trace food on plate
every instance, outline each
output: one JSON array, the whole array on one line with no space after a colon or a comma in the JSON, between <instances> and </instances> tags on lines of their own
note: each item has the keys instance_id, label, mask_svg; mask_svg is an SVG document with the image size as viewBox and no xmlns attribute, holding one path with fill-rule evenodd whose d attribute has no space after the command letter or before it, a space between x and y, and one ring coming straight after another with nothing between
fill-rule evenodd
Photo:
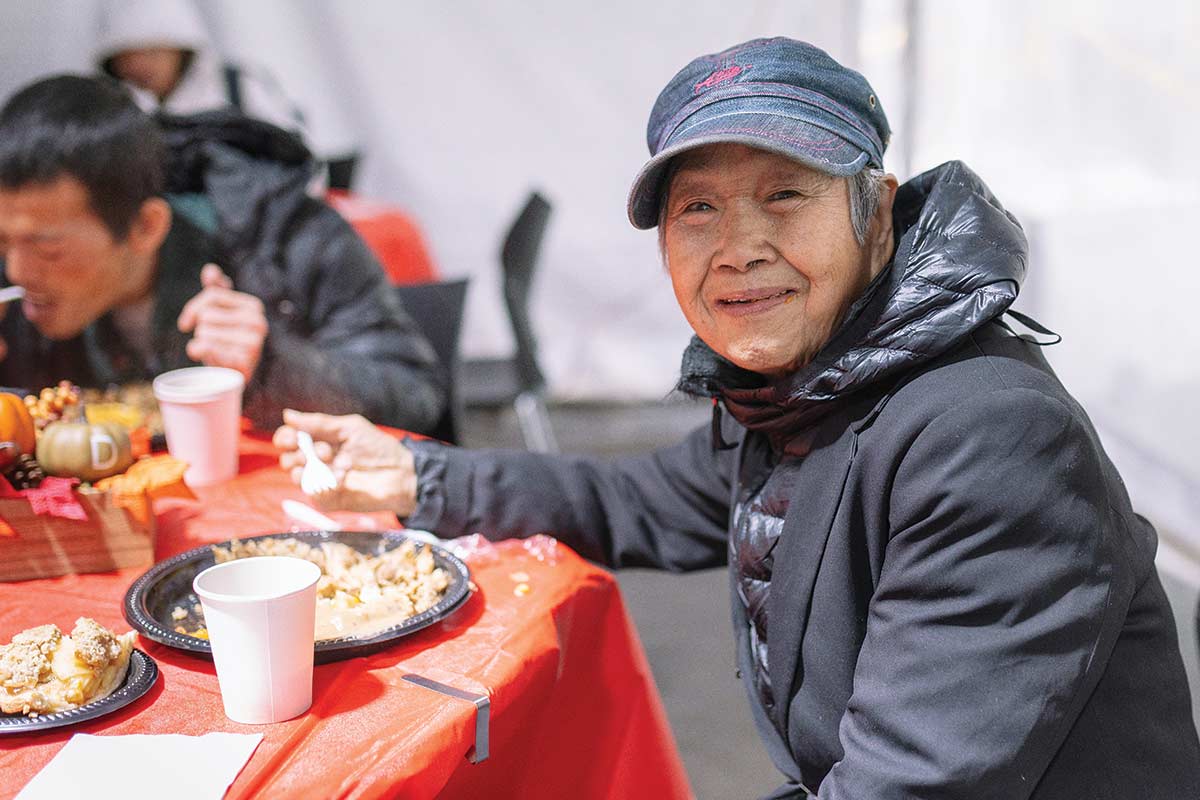
<instances>
[{"instance_id":1,"label":"food on plate","mask_svg":"<svg viewBox=\"0 0 1200 800\"><path fill-rule=\"evenodd\" d=\"M64 635L56 625L47 624L28 629L15 635L9 644L0 645L0 713L34 716L73 709L108 696L122 683L126 674L136 634L132 631L118 636L89 617L80 617L70 635Z\"/></svg>"},{"instance_id":2,"label":"food on plate","mask_svg":"<svg viewBox=\"0 0 1200 800\"><path fill-rule=\"evenodd\" d=\"M320 640L352 636L369 636L399 623L436 605L444 595L450 583L450 573L436 565L431 549L408 540L400 546L378 555L366 555L341 542L324 542L314 546L293 538L231 541L227 546L213 546L216 563L253 556L289 556L307 559L321 567L322 575L317 585L316 639ZM172 617L194 619L199 625L181 626L188 635L206 634L202 616L182 605L173 611Z\"/></svg>"},{"instance_id":3,"label":"food on plate","mask_svg":"<svg viewBox=\"0 0 1200 800\"><path fill-rule=\"evenodd\" d=\"M123 472L131 466L133 459L128 431L122 426L114 423L98 423L57 421L47 426L39 437L36 450L37 460L47 474L64 477L73 477L90 482Z\"/></svg>"}]
</instances>

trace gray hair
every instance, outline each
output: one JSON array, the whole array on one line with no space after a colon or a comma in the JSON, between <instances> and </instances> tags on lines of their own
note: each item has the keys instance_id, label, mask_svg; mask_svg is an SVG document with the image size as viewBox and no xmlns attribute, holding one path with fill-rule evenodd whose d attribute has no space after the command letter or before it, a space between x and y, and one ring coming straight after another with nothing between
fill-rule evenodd
<instances>
[{"instance_id":1,"label":"gray hair","mask_svg":"<svg viewBox=\"0 0 1200 800\"><path fill-rule=\"evenodd\" d=\"M846 178L849 194L849 208L852 227L856 240L860 246L865 245L869 226L877 210L887 173L881 169L868 167ZM666 259L664 224L667 213L666 197L679 160L672 159L662 180L659 196L660 201L658 213L658 241L660 253L665 265Z\"/></svg>"},{"instance_id":2,"label":"gray hair","mask_svg":"<svg viewBox=\"0 0 1200 800\"><path fill-rule=\"evenodd\" d=\"M868 167L848 178L850 215L855 237L860 246L865 245L869 226L878 208L882 189L886 175L885 170Z\"/></svg>"}]
</instances>

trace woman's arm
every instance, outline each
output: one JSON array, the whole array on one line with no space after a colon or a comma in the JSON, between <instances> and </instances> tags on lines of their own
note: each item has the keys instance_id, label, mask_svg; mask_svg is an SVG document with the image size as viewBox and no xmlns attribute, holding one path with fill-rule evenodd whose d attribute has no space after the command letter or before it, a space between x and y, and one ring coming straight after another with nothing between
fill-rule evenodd
<instances>
[{"instance_id":1,"label":"woman's arm","mask_svg":"<svg viewBox=\"0 0 1200 800\"><path fill-rule=\"evenodd\" d=\"M517 451L472 451L423 442L412 443L418 482L418 503L407 524L449 537L478 532L494 539L548 534L560 539L586 557L613 567L645 566L681 571L725 564L730 493L729 478L735 451L712 452L709 427L704 426L677 445L642 455L606 460L573 456L553 456Z\"/></svg>"}]
</instances>

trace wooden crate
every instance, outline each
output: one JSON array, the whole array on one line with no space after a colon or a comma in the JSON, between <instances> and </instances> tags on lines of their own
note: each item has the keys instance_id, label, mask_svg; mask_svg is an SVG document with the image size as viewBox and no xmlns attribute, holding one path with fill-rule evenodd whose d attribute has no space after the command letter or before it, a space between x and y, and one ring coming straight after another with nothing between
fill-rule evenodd
<instances>
[{"instance_id":1,"label":"wooden crate","mask_svg":"<svg viewBox=\"0 0 1200 800\"><path fill-rule=\"evenodd\" d=\"M135 515L126 508L114 506L108 492L80 491L76 494L88 516L87 520L73 520L35 514L26 500L0 498L0 515L15 532L15 536L0 535L0 583L77 573L104 572L127 567L150 566L154 561L155 532L153 515L142 509Z\"/></svg>"}]
</instances>

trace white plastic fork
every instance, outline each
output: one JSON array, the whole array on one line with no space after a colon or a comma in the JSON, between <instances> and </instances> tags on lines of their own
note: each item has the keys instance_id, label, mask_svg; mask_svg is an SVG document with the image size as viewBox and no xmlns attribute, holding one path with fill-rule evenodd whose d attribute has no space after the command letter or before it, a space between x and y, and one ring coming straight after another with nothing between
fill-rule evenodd
<instances>
[{"instance_id":1,"label":"white plastic fork","mask_svg":"<svg viewBox=\"0 0 1200 800\"><path fill-rule=\"evenodd\" d=\"M6 304L13 301L23 299L27 293L23 286L10 286L0 289L0 305Z\"/></svg>"},{"instance_id":2,"label":"white plastic fork","mask_svg":"<svg viewBox=\"0 0 1200 800\"><path fill-rule=\"evenodd\" d=\"M317 456L311 435L304 431L297 431L297 442L305 457L305 464L301 472L300 487L306 495L313 496L335 489L337 485L337 480L331 468Z\"/></svg>"}]
</instances>

